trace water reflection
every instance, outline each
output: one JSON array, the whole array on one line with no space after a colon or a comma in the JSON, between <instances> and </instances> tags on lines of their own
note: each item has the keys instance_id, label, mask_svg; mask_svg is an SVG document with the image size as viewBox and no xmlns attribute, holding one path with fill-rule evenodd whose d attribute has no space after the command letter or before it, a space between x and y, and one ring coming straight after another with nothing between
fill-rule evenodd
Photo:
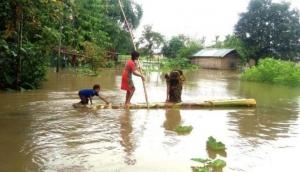
<instances>
[{"instance_id":1,"label":"water reflection","mask_svg":"<svg viewBox=\"0 0 300 172\"><path fill-rule=\"evenodd\" d=\"M177 126L180 125L181 119L180 110L178 109L166 109L165 116L166 118L163 124L164 128L167 130L174 131Z\"/></svg>"},{"instance_id":2,"label":"water reflection","mask_svg":"<svg viewBox=\"0 0 300 172\"><path fill-rule=\"evenodd\" d=\"M260 112L262 111L256 110L255 112L247 110L241 110L234 112L229 112L229 117L232 118L230 124L237 127L239 134L244 137L256 138L256 145L260 142L264 142L264 140L276 140L281 137L288 137L290 129L290 127L294 125L296 114L290 113L287 110L284 114L278 113L273 113L277 110L273 111L269 110L270 111L266 111Z\"/></svg>"},{"instance_id":3,"label":"water reflection","mask_svg":"<svg viewBox=\"0 0 300 172\"><path fill-rule=\"evenodd\" d=\"M210 159L216 159L217 157L217 155L219 155L223 157L227 157L227 152L225 150L217 151L209 149L206 149L208 156Z\"/></svg>"},{"instance_id":4,"label":"water reflection","mask_svg":"<svg viewBox=\"0 0 300 172\"><path fill-rule=\"evenodd\" d=\"M195 72L185 72L186 80L185 84L183 88L183 93L184 93L183 97L185 101L198 101L216 99L222 99L235 98L240 97L238 94L239 82L237 79L237 72L235 71L208 70L203 70L205 69Z\"/></svg>"},{"instance_id":5,"label":"water reflection","mask_svg":"<svg viewBox=\"0 0 300 172\"><path fill-rule=\"evenodd\" d=\"M277 107L277 109L287 109L292 108L289 110L295 110L295 108L299 107L298 97L300 97L300 92L299 88L297 88L282 86L267 84L251 82L240 82L240 87L238 91L240 96L247 97L252 97L256 99L257 103L259 107L265 106L263 107ZM285 106L288 105L288 107Z\"/></svg>"},{"instance_id":6,"label":"water reflection","mask_svg":"<svg viewBox=\"0 0 300 172\"><path fill-rule=\"evenodd\" d=\"M249 97L254 97L257 102L257 108L252 110L241 110L234 112L230 112L231 123L239 128L239 133L244 136L251 137L255 137L264 139L269 140L274 140L280 137L286 137L286 134L289 132L290 128L298 118L299 110L299 105L298 98L300 95L299 90L294 88L288 88L279 86L260 84L258 83L242 82L240 88L240 94Z\"/></svg>"},{"instance_id":7,"label":"water reflection","mask_svg":"<svg viewBox=\"0 0 300 172\"><path fill-rule=\"evenodd\" d=\"M0 111L0 153L1 151L0 158L0 171L6 172L15 171L24 171L24 167L31 170L36 168L35 164L31 163L32 155L24 153L23 146L26 142L27 138L26 133L30 127L31 119L28 112L22 111L18 111L20 112L15 112L3 114Z\"/></svg>"},{"instance_id":8,"label":"water reflection","mask_svg":"<svg viewBox=\"0 0 300 172\"><path fill-rule=\"evenodd\" d=\"M136 146L135 147L135 143L133 143L132 134L133 129L132 125L131 114L130 110L125 110L120 116L120 131L121 139L120 143L123 147L126 154L125 157L125 163L129 165L133 165L136 163L136 159L134 157L133 152Z\"/></svg>"}]
</instances>

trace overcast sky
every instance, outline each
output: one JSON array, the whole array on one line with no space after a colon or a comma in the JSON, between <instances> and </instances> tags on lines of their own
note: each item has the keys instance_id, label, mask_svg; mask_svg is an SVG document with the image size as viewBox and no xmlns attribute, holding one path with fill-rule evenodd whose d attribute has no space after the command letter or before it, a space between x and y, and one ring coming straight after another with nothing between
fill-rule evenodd
<instances>
[{"instance_id":1,"label":"overcast sky","mask_svg":"<svg viewBox=\"0 0 300 172\"><path fill-rule=\"evenodd\" d=\"M139 28L135 32L137 38L140 35L144 25L152 25L154 31L158 32L170 39L170 37L182 34L198 39L202 38L204 35L206 38L206 44L208 44L215 39L215 36L219 35L221 40L225 36L233 33L234 27L239 18L239 14L246 11L250 0L135 0L135 2L141 4L144 12ZM296 8L300 9L300 0L286 0L287 2L291 2L292 8ZM280 2L283 0L273 0L273 2Z\"/></svg>"}]
</instances>

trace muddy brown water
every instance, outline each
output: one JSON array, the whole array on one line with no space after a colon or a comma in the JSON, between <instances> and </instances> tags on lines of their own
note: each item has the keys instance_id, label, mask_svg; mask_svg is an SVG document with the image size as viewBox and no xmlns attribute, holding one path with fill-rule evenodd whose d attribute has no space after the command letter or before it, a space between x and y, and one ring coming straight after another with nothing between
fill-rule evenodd
<instances>
[{"instance_id":1,"label":"muddy brown water","mask_svg":"<svg viewBox=\"0 0 300 172\"><path fill-rule=\"evenodd\" d=\"M196 109L198 110L163 109L151 110L144 109L136 110L117 109L113 110L98 110L85 108L75 109L70 105L78 101L77 91L82 88L87 88L96 83L101 84L102 89L101 94L108 98L112 103L120 103L124 102L125 92L120 90L121 70L103 70L99 76L93 77L81 76L69 71L63 71L58 74L50 70L47 79L44 83L42 89L18 93L0 92L0 171L7 172L55 171L66 172L149 172L191 172L191 166L198 166L197 162L193 162L190 158L217 158L225 160L227 165L222 171L247 172L269 172L294 171L299 169L297 158L300 152L300 124L299 117L300 89L287 87L238 81L239 72L207 70L185 73L186 81L184 85L182 99L187 102L191 102L215 99L256 98L257 108ZM164 101L166 97L166 86L162 73L152 72L147 74L146 88L150 102ZM206 151L206 140L210 135L225 143L227 149L224 154ZM132 102L145 102L142 84L139 78L133 78L137 89ZM178 125L192 125L194 130L188 135L177 135L173 130ZM99 99L94 99L94 104L101 103Z\"/></svg>"}]
</instances>

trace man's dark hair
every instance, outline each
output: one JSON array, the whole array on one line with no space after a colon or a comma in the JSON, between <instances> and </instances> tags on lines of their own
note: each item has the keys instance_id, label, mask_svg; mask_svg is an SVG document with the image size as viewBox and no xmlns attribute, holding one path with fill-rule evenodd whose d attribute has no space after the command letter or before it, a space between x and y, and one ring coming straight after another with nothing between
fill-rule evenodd
<instances>
[{"instance_id":1,"label":"man's dark hair","mask_svg":"<svg viewBox=\"0 0 300 172\"><path fill-rule=\"evenodd\" d=\"M137 60L138 59L140 54L136 51L132 51L131 56L132 61L133 60Z\"/></svg>"},{"instance_id":2,"label":"man's dark hair","mask_svg":"<svg viewBox=\"0 0 300 172\"><path fill-rule=\"evenodd\" d=\"M93 88L94 90L99 89L100 89L100 85L96 84L93 86Z\"/></svg>"}]
</instances>

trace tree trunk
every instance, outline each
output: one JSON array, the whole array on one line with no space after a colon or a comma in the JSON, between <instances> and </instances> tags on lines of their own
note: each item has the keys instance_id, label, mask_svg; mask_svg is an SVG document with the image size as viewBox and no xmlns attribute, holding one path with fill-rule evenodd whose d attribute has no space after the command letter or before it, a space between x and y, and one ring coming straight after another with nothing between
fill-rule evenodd
<instances>
[{"instance_id":1,"label":"tree trunk","mask_svg":"<svg viewBox=\"0 0 300 172\"><path fill-rule=\"evenodd\" d=\"M22 45L22 40L23 22L23 10L21 5L20 4L16 6L16 24L18 36L18 50L16 62L16 89L21 90L21 83L22 77L21 79L22 65L22 55L21 51Z\"/></svg>"}]
</instances>

